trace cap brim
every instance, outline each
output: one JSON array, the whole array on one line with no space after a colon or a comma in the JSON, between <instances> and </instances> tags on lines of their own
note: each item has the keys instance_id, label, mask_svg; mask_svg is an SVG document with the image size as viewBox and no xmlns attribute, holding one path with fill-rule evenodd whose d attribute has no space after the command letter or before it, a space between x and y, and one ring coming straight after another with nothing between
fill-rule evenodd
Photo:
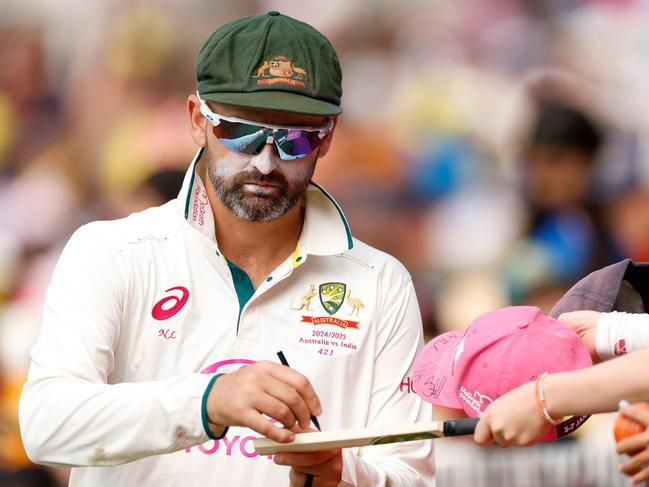
<instances>
[{"instance_id":1,"label":"cap brim","mask_svg":"<svg viewBox=\"0 0 649 487\"><path fill-rule=\"evenodd\" d=\"M226 92L208 93L200 93L201 98L208 101L245 108L262 109L307 115L324 116L334 116L342 113L342 108L334 104L295 93L276 91L259 91L242 93L241 92L231 93Z\"/></svg>"},{"instance_id":2,"label":"cap brim","mask_svg":"<svg viewBox=\"0 0 649 487\"><path fill-rule=\"evenodd\" d=\"M457 348L464 335L463 331L451 331L440 335L431 340L420 352L416 357L413 368L413 380L414 390L421 399L435 405L462 410L462 405L458 398L453 377L453 366Z\"/></svg>"}]
</instances>

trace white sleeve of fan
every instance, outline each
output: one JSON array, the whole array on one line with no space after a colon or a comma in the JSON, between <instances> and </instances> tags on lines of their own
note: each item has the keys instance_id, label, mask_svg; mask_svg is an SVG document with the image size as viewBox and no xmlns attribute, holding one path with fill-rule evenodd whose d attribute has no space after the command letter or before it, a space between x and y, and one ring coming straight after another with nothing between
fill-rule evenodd
<instances>
[{"instance_id":1,"label":"white sleeve of fan","mask_svg":"<svg viewBox=\"0 0 649 487\"><path fill-rule=\"evenodd\" d=\"M598 321L596 337L596 352L601 359L606 360L621 355L646 348L649 348L649 314L642 314L619 312L614 311L609 313L602 313Z\"/></svg>"}]
</instances>

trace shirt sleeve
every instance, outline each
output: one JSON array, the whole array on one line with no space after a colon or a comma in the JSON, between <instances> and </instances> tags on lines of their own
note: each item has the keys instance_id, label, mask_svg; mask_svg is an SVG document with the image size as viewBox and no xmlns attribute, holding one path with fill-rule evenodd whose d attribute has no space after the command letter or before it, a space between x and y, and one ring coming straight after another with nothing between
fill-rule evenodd
<instances>
[{"instance_id":1,"label":"shirt sleeve","mask_svg":"<svg viewBox=\"0 0 649 487\"><path fill-rule=\"evenodd\" d=\"M375 371L367 425L373 426L405 424L432 420L432 406L422 400L409 388L402 388L402 383L407 381L416 355L423 345L423 333L420 313L413 285L410 279L402 284L400 291L395 292L394 280L390 277L383 284L383 303L379 308L379 350L375 360ZM369 487L395 485L409 487L433 485L434 469L433 440L417 441L379 445L366 448L348 449L343 450L343 471L342 480L358 487L365 486Z\"/></svg>"},{"instance_id":2,"label":"shirt sleeve","mask_svg":"<svg viewBox=\"0 0 649 487\"><path fill-rule=\"evenodd\" d=\"M20 396L19 415L22 438L28 456L37 463L59 466L103 466L120 464L147 456L174 451L208 441L201 417L202 397L213 376L198 373L181 375L162 381L111 384L107 383L114 364L114 350L119 338L124 297L116 252L109 250L93 229L93 224L81 228L73 235L61 255L46 295L41 334L31 353L31 363L27 381Z\"/></svg>"},{"instance_id":3,"label":"shirt sleeve","mask_svg":"<svg viewBox=\"0 0 649 487\"><path fill-rule=\"evenodd\" d=\"M630 313L613 311L608 313L601 313L597 324L595 344L597 355L603 360L607 360L622 355L647 348L649 348L649 315L642 313Z\"/></svg>"}]
</instances>

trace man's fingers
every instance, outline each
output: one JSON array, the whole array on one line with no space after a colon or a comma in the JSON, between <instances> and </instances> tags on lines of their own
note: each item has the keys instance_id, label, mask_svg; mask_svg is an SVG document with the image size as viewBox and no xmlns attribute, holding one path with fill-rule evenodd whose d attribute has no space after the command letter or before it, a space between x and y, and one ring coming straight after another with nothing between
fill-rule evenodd
<instances>
[{"instance_id":1,"label":"man's fingers","mask_svg":"<svg viewBox=\"0 0 649 487\"><path fill-rule=\"evenodd\" d=\"M264 385L265 392L275 398L288 407L299 424L301 428L305 429L309 427L311 413L308 406L303 398L298 391L286 383L271 377ZM289 425L280 420L280 418L275 417L288 427L292 427L295 422Z\"/></svg>"},{"instance_id":2,"label":"man's fingers","mask_svg":"<svg viewBox=\"0 0 649 487\"><path fill-rule=\"evenodd\" d=\"M304 429L308 427L311 415L321 414L320 402L308 380L301 374L285 366L267 361L263 361L243 368L219 378L210 392L207 404L208 421L216 425L224 425L247 426L276 441L285 442L294 439L294 431L283 431L275 426L271 427L267 420L262 414L277 420L289 430L297 424Z\"/></svg>"},{"instance_id":3,"label":"man's fingers","mask_svg":"<svg viewBox=\"0 0 649 487\"><path fill-rule=\"evenodd\" d=\"M278 427L259 413L251 413L246 416L243 425L248 427L260 434L277 442L286 443L294 440L295 436L295 433L288 429Z\"/></svg>"},{"instance_id":4,"label":"man's fingers","mask_svg":"<svg viewBox=\"0 0 649 487\"><path fill-rule=\"evenodd\" d=\"M294 467L299 469L300 467L315 466L326 462L340 453L340 449L335 449L331 450L326 450L317 452L295 453L277 453L274 457L274 462L279 465L285 465Z\"/></svg>"},{"instance_id":5,"label":"man's fingers","mask_svg":"<svg viewBox=\"0 0 649 487\"><path fill-rule=\"evenodd\" d=\"M286 428L291 429L296 423L296 418L293 412L289 406L267 393L265 393L259 397L255 404L255 406L259 412L264 414L282 423Z\"/></svg>"},{"instance_id":6,"label":"man's fingers","mask_svg":"<svg viewBox=\"0 0 649 487\"><path fill-rule=\"evenodd\" d=\"M291 469L289 475L290 487L301 487L305 486L306 480L306 475L302 473L298 472L293 469Z\"/></svg>"},{"instance_id":7,"label":"man's fingers","mask_svg":"<svg viewBox=\"0 0 649 487\"><path fill-rule=\"evenodd\" d=\"M311 384L305 376L290 368L282 365L267 362L263 365L269 373L275 378L292 386L301 396L306 403L311 414L317 416L322 413L320 401Z\"/></svg>"},{"instance_id":8,"label":"man's fingers","mask_svg":"<svg viewBox=\"0 0 649 487\"><path fill-rule=\"evenodd\" d=\"M334 487L338 485L342 475L343 464L340 450L333 450L334 456L315 464L295 465L291 465L291 471L303 475L312 475L315 480L314 485L325 485ZM308 459L303 459L293 458L294 463L305 463ZM322 459L321 458L310 458L314 461L318 461Z\"/></svg>"},{"instance_id":9,"label":"man's fingers","mask_svg":"<svg viewBox=\"0 0 649 487\"><path fill-rule=\"evenodd\" d=\"M343 466L342 454L340 449L333 449L316 452L300 453L279 453L274 456L275 464L291 466L290 477L291 485L303 486L307 475L312 475L315 480L314 486L329 486L333 487L338 486L342 476Z\"/></svg>"}]
</instances>

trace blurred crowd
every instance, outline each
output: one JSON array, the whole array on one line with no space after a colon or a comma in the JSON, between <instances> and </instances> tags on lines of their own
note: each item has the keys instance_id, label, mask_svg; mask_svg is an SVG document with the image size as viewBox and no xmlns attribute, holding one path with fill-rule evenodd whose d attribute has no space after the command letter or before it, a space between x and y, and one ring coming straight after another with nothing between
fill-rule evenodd
<instances>
[{"instance_id":1,"label":"blurred crowd","mask_svg":"<svg viewBox=\"0 0 649 487\"><path fill-rule=\"evenodd\" d=\"M481 312L510 304L534 304L547 312L566 289L587 272L626 257L649 262L649 9L641 0L328 0L317 4L295 0L146 1L0 0L0 472L1 485L57 485L42 472L23 471L20 481L6 473L31 467L20 445L16 405L29 360L29 350L38 333L45 290L57 258L72 231L87 221L116 218L174 198L195 150L187 127L185 99L195 89L194 62L198 47L215 27L241 16L275 10L309 22L328 36L340 55L344 79L343 112L330 153L318 165L315 180L325 186L341 204L355 236L398 257L413 275L428 338L444 330L463 328Z\"/></svg>"}]
</instances>

